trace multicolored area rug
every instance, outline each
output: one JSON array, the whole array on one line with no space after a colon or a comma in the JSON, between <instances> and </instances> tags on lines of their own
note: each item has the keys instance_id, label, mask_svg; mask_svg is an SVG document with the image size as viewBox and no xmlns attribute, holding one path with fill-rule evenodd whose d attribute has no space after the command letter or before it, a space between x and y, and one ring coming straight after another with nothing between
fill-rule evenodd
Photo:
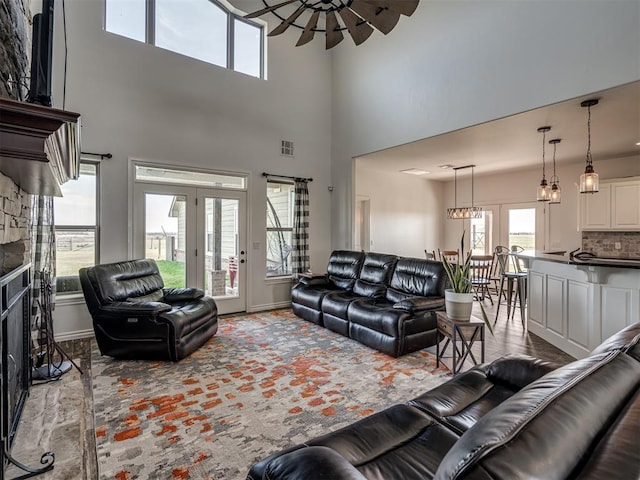
<instances>
[{"instance_id":1,"label":"multicolored area rug","mask_svg":"<svg viewBox=\"0 0 640 480\"><path fill-rule=\"evenodd\" d=\"M94 352L92 366L98 460L101 480L167 479L184 480L202 479L219 480L244 479L251 465L271 453L347 425L363 417L397 403L405 402L447 380L449 372L443 367L437 370L435 356L423 351L395 359L328 330L295 317L289 309L219 319L219 331L205 346L179 363L114 360Z\"/></svg>"}]
</instances>

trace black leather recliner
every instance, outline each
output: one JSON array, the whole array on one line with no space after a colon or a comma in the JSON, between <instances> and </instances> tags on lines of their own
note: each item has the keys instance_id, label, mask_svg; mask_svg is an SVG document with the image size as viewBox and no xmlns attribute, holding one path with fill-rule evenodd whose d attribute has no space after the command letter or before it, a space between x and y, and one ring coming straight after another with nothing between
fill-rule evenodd
<instances>
[{"instance_id":1,"label":"black leather recliner","mask_svg":"<svg viewBox=\"0 0 640 480\"><path fill-rule=\"evenodd\" d=\"M212 297L205 296L203 290L192 288L165 288L156 263L150 259L140 259L99 265L80 269L79 276L87 306L92 317L96 340L101 354L123 359L149 359L178 361L194 352L216 333L218 328L216 303Z\"/></svg>"},{"instance_id":2,"label":"black leather recliner","mask_svg":"<svg viewBox=\"0 0 640 480\"><path fill-rule=\"evenodd\" d=\"M364 258L360 273L351 290L343 290L329 293L323 298L321 307L324 326L329 329L345 336L349 336L349 324L347 316L347 311L350 304L359 299L384 298L387 289L387 285L397 261L397 256L375 253L367 253Z\"/></svg>"},{"instance_id":3,"label":"black leather recliner","mask_svg":"<svg viewBox=\"0 0 640 480\"><path fill-rule=\"evenodd\" d=\"M338 250L331 253L327 268L327 274L310 278L302 277L299 282L292 290L292 311L299 317L318 325L324 326L321 308L322 301L328 293L338 291L351 291L360 272L364 259L364 252Z\"/></svg>"}]
</instances>

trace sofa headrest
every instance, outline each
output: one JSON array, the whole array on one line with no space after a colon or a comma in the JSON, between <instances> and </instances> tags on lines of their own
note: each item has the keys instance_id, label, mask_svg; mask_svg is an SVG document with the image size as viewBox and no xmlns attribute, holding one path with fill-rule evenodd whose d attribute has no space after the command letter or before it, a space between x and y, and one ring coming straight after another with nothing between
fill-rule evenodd
<instances>
[{"instance_id":1,"label":"sofa headrest","mask_svg":"<svg viewBox=\"0 0 640 480\"><path fill-rule=\"evenodd\" d=\"M445 456L433 480L448 480L472 478L517 480L533 478L556 479L574 478L572 474L583 467L593 447L616 420L630 397L637 391L640 378L640 363L619 351L590 356L564 366L538 379L496 407L467 431Z\"/></svg>"},{"instance_id":2,"label":"sofa headrest","mask_svg":"<svg viewBox=\"0 0 640 480\"><path fill-rule=\"evenodd\" d=\"M390 284L391 288L413 295L422 296L439 296L444 297L444 292L446 281L446 273L441 262L429 260L413 258L399 258L393 273Z\"/></svg>"},{"instance_id":3,"label":"sofa headrest","mask_svg":"<svg viewBox=\"0 0 640 480\"><path fill-rule=\"evenodd\" d=\"M365 254L361 271L358 277L362 280L373 283L387 283L390 279L397 261L398 257L394 255L375 253L370 252Z\"/></svg>"},{"instance_id":4,"label":"sofa headrest","mask_svg":"<svg viewBox=\"0 0 640 480\"><path fill-rule=\"evenodd\" d=\"M631 349L640 343L640 322L637 322L630 325L621 330L607 339L592 351L592 355L615 350L623 350L625 351Z\"/></svg>"},{"instance_id":5,"label":"sofa headrest","mask_svg":"<svg viewBox=\"0 0 640 480\"><path fill-rule=\"evenodd\" d=\"M364 252L360 251L335 250L330 256L327 268L327 274L330 280L338 287L344 289L351 289L360 272L364 258Z\"/></svg>"},{"instance_id":6,"label":"sofa headrest","mask_svg":"<svg viewBox=\"0 0 640 480\"><path fill-rule=\"evenodd\" d=\"M116 301L124 301L131 298L145 296L162 289L164 284L155 261L151 259L140 259L134 260L97 265L86 269L86 273L99 302L104 305Z\"/></svg>"}]
</instances>

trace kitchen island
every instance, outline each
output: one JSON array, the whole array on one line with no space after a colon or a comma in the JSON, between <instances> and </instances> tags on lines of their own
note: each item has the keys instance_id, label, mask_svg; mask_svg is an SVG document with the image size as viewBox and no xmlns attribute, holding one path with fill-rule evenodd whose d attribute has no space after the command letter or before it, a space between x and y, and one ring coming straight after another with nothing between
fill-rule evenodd
<instances>
[{"instance_id":1,"label":"kitchen island","mask_svg":"<svg viewBox=\"0 0 640 480\"><path fill-rule=\"evenodd\" d=\"M599 258L574 260L567 254L560 255L534 251L524 251L515 255L528 265L528 295L527 322L528 330L576 358L583 358L602 341L631 323L640 321L640 260L605 259Z\"/></svg>"}]
</instances>

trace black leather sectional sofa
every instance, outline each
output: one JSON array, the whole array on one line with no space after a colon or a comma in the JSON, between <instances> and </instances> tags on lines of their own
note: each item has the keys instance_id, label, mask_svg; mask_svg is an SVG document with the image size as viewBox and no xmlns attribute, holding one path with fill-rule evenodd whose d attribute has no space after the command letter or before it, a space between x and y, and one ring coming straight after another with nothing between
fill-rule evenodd
<instances>
[{"instance_id":1,"label":"black leather sectional sofa","mask_svg":"<svg viewBox=\"0 0 640 480\"><path fill-rule=\"evenodd\" d=\"M326 275L302 278L292 289L292 309L297 316L332 330L392 356L396 357L434 345L436 341L436 311L444 309L444 291L446 283L446 274L441 262L382 254L351 251L334 251L330 256Z\"/></svg>"},{"instance_id":2,"label":"black leather sectional sofa","mask_svg":"<svg viewBox=\"0 0 640 480\"><path fill-rule=\"evenodd\" d=\"M474 368L406 403L393 406L344 428L275 454L253 465L247 479L291 480L340 479L430 480L515 480L534 479L557 480L627 480L640 478L640 323L635 323L607 340L588 357L557 368L548 363L525 356L509 356Z\"/></svg>"}]
</instances>

